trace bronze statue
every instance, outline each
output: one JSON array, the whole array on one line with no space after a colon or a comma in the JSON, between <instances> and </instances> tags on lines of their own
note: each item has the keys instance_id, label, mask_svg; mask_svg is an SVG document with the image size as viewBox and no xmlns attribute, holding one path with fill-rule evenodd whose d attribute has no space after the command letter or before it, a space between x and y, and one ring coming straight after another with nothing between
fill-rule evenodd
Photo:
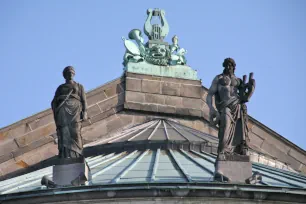
<instances>
[{"instance_id":1,"label":"bronze statue","mask_svg":"<svg viewBox=\"0 0 306 204\"><path fill-rule=\"evenodd\" d=\"M71 66L67 66L63 71L63 75L67 82L58 87L55 93L54 99L53 99L51 104L52 108L57 129L58 140L59 158L83 158L83 147L81 135L81 131L82 121L87 119L87 105L85 92L83 86L73 80L75 73L75 69Z\"/></svg>"},{"instance_id":2,"label":"bronze statue","mask_svg":"<svg viewBox=\"0 0 306 204\"><path fill-rule=\"evenodd\" d=\"M224 70L222 74L216 75L208 92L207 103L210 109L210 122L215 125L219 124L219 129L218 136L219 140L218 151L218 155L232 155L236 154L241 155L247 155L248 145L249 137L248 139L247 114L247 108L245 103L248 102L255 89L255 81L253 78L253 73L250 73L249 82L246 84L246 76L243 76L243 81L234 75L236 64L232 58L226 58L223 63ZM213 107L212 100L213 95L215 98L215 105L217 110Z\"/></svg>"}]
</instances>

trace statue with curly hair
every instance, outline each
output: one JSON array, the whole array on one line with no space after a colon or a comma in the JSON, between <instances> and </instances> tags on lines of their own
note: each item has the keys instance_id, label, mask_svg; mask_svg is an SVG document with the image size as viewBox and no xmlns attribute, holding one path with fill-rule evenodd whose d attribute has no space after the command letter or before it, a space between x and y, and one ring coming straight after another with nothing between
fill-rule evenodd
<instances>
[{"instance_id":1,"label":"statue with curly hair","mask_svg":"<svg viewBox=\"0 0 306 204\"><path fill-rule=\"evenodd\" d=\"M247 155L248 145L249 137L248 139L247 114L247 108L245 103L248 102L254 91L255 87L255 81L253 78L253 73L250 73L249 82L246 84L246 75L243 76L243 79L237 78L234 73L235 72L236 64L232 58L226 58L223 63L224 71L215 77L208 92L207 101L210 111L210 122L214 125L218 125L219 129L218 136L219 140L218 151L218 158L225 155ZM214 98L216 110L213 105L213 95Z\"/></svg>"},{"instance_id":2,"label":"statue with curly hair","mask_svg":"<svg viewBox=\"0 0 306 204\"><path fill-rule=\"evenodd\" d=\"M75 73L75 69L71 66L67 66L63 71L63 75L66 81L66 82L58 87L56 91L53 99L51 104L53 112L57 130L58 140L59 158L79 158L83 159L83 147L81 135L81 121L87 119L87 105L85 92L83 86L73 80Z\"/></svg>"}]
</instances>

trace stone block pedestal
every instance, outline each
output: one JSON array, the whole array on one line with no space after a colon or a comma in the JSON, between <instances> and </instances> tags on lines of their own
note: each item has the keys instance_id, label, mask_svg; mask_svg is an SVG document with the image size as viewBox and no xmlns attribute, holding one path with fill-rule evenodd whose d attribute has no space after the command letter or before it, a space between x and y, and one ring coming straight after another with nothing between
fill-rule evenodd
<instances>
[{"instance_id":1,"label":"stone block pedestal","mask_svg":"<svg viewBox=\"0 0 306 204\"><path fill-rule=\"evenodd\" d=\"M239 158L235 158L235 157L219 159L216 162L215 176L215 180L227 181L231 183L246 183L246 179L250 178L252 175L252 164L249 160L249 156L239 156Z\"/></svg>"},{"instance_id":2,"label":"stone block pedestal","mask_svg":"<svg viewBox=\"0 0 306 204\"><path fill-rule=\"evenodd\" d=\"M90 180L91 178L90 170L87 164L83 162L84 163L80 163L62 164L53 166L53 181L56 185L65 186L75 186L84 185L86 181Z\"/></svg>"}]
</instances>

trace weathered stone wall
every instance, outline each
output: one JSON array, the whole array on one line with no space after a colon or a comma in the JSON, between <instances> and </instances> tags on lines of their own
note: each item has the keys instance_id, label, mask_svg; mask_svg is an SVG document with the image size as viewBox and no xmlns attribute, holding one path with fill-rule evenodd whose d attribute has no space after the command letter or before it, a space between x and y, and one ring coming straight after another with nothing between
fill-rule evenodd
<instances>
[{"instance_id":1,"label":"weathered stone wall","mask_svg":"<svg viewBox=\"0 0 306 204\"><path fill-rule=\"evenodd\" d=\"M204 104L201 99L201 95L202 89L201 81L197 80L191 80L171 78L150 76L146 75L141 75L137 74L127 73L126 82L126 94L124 106L127 109L173 114L187 116L202 117L202 107Z\"/></svg>"},{"instance_id":2,"label":"weathered stone wall","mask_svg":"<svg viewBox=\"0 0 306 204\"><path fill-rule=\"evenodd\" d=\"M289 165L292 168L305 174L306 174L306 152L297 146L278 134L251 117L250 116L249 125L249 131L250 129L249 135L252 145L256 147L263 153L269 155L274 158Z\"/></svg>"}]
</instances>

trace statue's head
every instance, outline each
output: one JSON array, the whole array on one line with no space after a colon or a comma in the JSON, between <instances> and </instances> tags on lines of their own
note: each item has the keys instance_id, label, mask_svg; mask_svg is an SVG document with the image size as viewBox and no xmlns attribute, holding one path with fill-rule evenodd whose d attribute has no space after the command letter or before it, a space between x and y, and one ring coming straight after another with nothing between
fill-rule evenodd
<instances>
[{"instance_id":1,"label":"statue's head","mask_svg":"<svg viewBox=\"0 0 306 204\"><path fill-rule=\"evenodd\" d=\"M173 44L176 45L178 44L178 38L175 34L172 39Z\"/></svg>"},{"instance_id":2,"label":"statue's head","mask_svg":"<svg viewBox=\"0 0 306 204\"><path fill-rule=\"evenodd\" d=\"M236 64L234 60L235 59L229 58L225 58L223 64L224 70L223 72L225 73L234 74L235 70Z\"/></svg>"},{"instance_id":3,"label":"statue's head","mask_svg":"<svg viewBox=\"0 0 306 204\"><path fill-rule=\"evenodd\" d=\"M73 67L72 66L68 66L66 67L65 67L63 71L63 75L66 80L73 80L73 78L75 75L75 71Z\"/></svg>"}]
</instances>

